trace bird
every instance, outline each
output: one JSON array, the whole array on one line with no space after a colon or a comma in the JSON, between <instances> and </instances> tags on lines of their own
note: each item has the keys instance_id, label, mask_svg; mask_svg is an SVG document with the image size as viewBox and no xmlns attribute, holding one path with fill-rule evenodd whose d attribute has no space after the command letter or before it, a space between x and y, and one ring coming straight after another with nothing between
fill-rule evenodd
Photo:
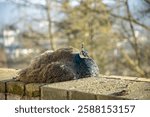
<instances>
[{"instance_id":1,"label":"bird","mask_svg":"<svg viewBox=\"0 0 150 117\"><path fill-rule=\"evenodd\" d=\"M98 66L92 58L88 56L88 52L84 50L83 44L80 52L76 49L71 47L65 48L61 48L53 52L49 51L47 51L38 56L31 61L30 65L25 68L20 70L16 79L16 80L21 81L27 83L48 83L61 82L66 81L73 80L90 77L95 77L99 74L99 70Z\"/></svg>"}]
</instances>

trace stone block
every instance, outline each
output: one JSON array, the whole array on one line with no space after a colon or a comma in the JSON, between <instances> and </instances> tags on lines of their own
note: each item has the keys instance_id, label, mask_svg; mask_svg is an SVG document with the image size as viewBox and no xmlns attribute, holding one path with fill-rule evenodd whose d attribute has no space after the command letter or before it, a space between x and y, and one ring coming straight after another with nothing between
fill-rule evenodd
<instances>
[{"instance_id":1,"label":"stone block","mask_svg":"<svg viewBox=\"0 0 150 117\"><path fill-rule=\"evenodd\" d=\"M7 93L12 94L20 95L23 96L25 92L25 83L16 81L11 81L6 83L7 85Z\"/></svg>"},{"instance_id":2,"label":"stone block","mask_svg":"<svg viewBox=\"0 0 150 117\"><path fill-rule=\"evenodd\" d=\"M0 93L0 100L5 100L5 94L4 93Z\"/></svg>"},{"instance_id":3,"label":"stone block","mask_svg":"<svg viewBox=\"0 0 150 117\"><path fill-rule=\"evenodd\" d=\"M94 94L81 92L77 91L69 91L69 99L72 100L95 100L96 98L96 96Z\"/></svg>"},{"instance_id":4,"label":"stone block","mask_svg":"<svg viewBox=\"0 0 150 117\"><path fill-rule=\"evenodd\" d=\"M45 84L39 83L30 83L29 85L28 83L25 87L25 95L29 97L39 97L41 93L40 91L40 87L44 85Z\"/></svg>"},{"instance_id":5,"label":"stone block","mask_svg":"<svg viewBox=\"0 0 150 117\"><path fill-rule=\"evenodd\" d=\"M40 97L34 97L24 96L20 99L23 100L40 100Z\"/></svg>"},{"instance_id":6,"label":"stone block","mask_svg":"<svg viewBox=\"0 0 150 117\"><path fill-rule=\"evenodd\" d=\"M114 96L106 95L98 95L100 94L96 95L96 99L99 100L128 100L126 98Z\"/></svg>"},{"instance_id":7,"label":"stone block","mask_svg":"<svg viewBox=\"0 0 150 117\"><path fill-rule=\"evenodd\" d=\"M20 100L24 97L23 96L14 94L7 94L7 100Z\"/></svg>"},{"instance_id":8,"label":"stone block","mask_svg":"<svg viewBox=\"0 0 150 117\"><path fill-rule=\"evenodd\" d=\"M41 99L44 100L66 100L68 96L68 94L67 90L65 90L57 88L47 87L49 86L43 86L45 87L41 87Z\"/></svg>"},{"instance_id":9,"label":"stone block","mask_svg":"<svg viewBox=\"0 0 150 117\"><path fill-rule=\"evenodd\" d=\"M5 93L6 92L5 81L0 81L0 93Z\"/></svg>"},{"instance_id":10,"label":"stone block","mask_svg":"<svg viewBox=\"0 0 150 117\"><path fill-rule=\"evenodd\" d=\"M0 93L6 93L6 82L12 81L12 79L7 79L9 80L0 80Z\"/></svg>"},{"instance_id":11,"label":"stone block","mask_svg":"<svg viewBox=\"0 0 150 117\"><path fill-rule=\"evenodd\" d=\"M8 80L0 80L0 100L5 100L6 98L7 89L6 86L6 82L12 81L12 79Z\"/></svg>"}]
</instances>

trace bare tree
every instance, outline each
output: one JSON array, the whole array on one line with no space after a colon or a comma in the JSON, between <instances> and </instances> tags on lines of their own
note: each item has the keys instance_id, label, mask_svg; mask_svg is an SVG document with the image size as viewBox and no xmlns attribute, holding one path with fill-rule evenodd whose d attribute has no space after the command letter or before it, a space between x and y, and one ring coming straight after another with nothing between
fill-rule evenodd
<instances>
[{"instance_id":1,"label":"bare tree","mask_svg":"<svg viewBox=\"0 0 150 117\"><path fill-rule=\"evenodd\" d=\"M51 10L51 4L49 0L45 0L46 2L46 8L47 6L46 11L48 23L48 30L49 34L48 32L50 41L51 49L54 50L55 50L54 43L54 38L52 32L52 23Z\"/></svg>"},{"instance_id":2,"label":"bare tree","mask_svg":"<svg viewBox=\"0 0 150 117\"><path fill-rule=\"evenodd\" d=\"M55 48L53 32L52 31L53 26L52 24L56 21L52 21L51 13L52 11L51 5L53 1L47 0L45 0L45 4L37 3L31 2L33 1L25 0L20 0L19 2L14 0L9 0L7 1L15 4L18 6L18 11L20 7L21 8L25 8L29 10L29 9L38 10L42 12L43 13L45 13L41 15L47 14L45 15L46 17L39 18L35 16L30 15L26 15L22 17L20 17L20 21L19 19L17 23L16 21L16 24L21 22L24 23L26 22L26 19L28 20L28 16L30 20L31 21L27 21L28 22L24 25L26 26L28 31L32 33L27 33L24 35L28 38L32 38L32 39L36 38L34 39L41 38L46 39L47 37L50 41L50 44L51 50L54 50ZM47 22L48 25L45 25L44 30L47 29L47 34L46 32L44 33L39 30L38 30L32 27L35 27L35 25L32 25L36 22L38 25L41 22ZM20 13L23 14L24 14L24 12ZM39 13L40 15L40 12Z\"/></svg>"},{"instance_id":3,"label":"bare tree","mask_svg":"<svg viewBox=\"0 0 150 117\"><path fill-rule=\"evenodd\" d=\"M145 44L141 43L139 38L136 34L138 26L143 30L138 32L142 33L146 31L150 33L150 27L142 22L141 22L140 18L136 18L132 13L129 4L130 0L117 0L117 5L113 7L108 7L104 4L102 0L77 0L73 1L69 0L44 0L46 4L35 3L28 0L20 0L18 3L14 0L7 0L11 1L19 6L26 7L31 7L35 9L39 9L43 12L40 14L45 16L40 18L29 16L23 17L21 21L32 18L31 23L29 20L28 27L29 33L26 33L26 35L33 39L41 38L44 39L46 38L50 40L50 45L52 50L55 50L56 46L54 42L55 38L63 40L67 39L67 46L73 46L79 49L84 41L85 47L89 52L89 53L97 62L100 67L101 72L105 74L115 74L120 75L125 74L121 71L127 71L125 75L132 75L148 77L150 76L149 66L150 64L149 59L150 61L150 48L147 43ZM42 33L38 30L32 27L33 23L40 23L42 20L47 22L43 30L46 29L46 33ZM53 6L53 2L59 4L59 16L60 20L56 21L53 17L55 7ZM145 10L139 12L144 13L148 14L150 4L149 0L143 0L143 5L145 5ZM124 42L130 45L132 51L127 52L128 47L124 47ZM114 52L117 48L119 51L116 56ZM117 47L118 43L122 43L121 47ZM123 7L124 11L121 11Z\"/></svg>"}]
</instances>

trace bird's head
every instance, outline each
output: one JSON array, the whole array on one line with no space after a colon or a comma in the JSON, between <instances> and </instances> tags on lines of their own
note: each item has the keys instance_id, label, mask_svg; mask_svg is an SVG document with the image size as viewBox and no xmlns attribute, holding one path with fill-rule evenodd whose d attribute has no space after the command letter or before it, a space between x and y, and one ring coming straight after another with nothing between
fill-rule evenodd
<instances>
[{"instance_id":1,"label":"bird's head","mask_svg":"<svg viewBox=\"0 0 150 117\"><path fill-rule=\"evenodd\" d=\"M81 50L79 54L80 58L89 58L88 51L84 48L84 44L82 42L81 49Z\"/></svg>"}]
</instances>

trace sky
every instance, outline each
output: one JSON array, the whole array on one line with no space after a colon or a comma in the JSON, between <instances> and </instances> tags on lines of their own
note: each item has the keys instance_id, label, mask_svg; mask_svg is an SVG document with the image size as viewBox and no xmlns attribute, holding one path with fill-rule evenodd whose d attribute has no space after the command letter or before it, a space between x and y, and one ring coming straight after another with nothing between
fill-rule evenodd
<instances>
[{"instance_id":1,"label":"sky","mask_svg":"<svg viewBox=\"0 0 150 117\"><path fill-rule=\"evenodd\" d=\"M17 20L16 16L17 18L18 13L15 9L15 6L14 5L3 2L1 3L0 1L0 27L6 24L8 24L12 22L13 20L14 22L16 18Z\"/></svg>"},{"instance_id":2,"label":"sky","mask_svg":"<svg viewBox=\"0 0 150 117\"><path fill-rule=\"evenodd\" d=\"M41 12L43 11L39 9L35 9L31 7L30 8L28 7L29 8L25 7L20 7L19 10L17 8L18 6L14 4L6 2L8 0L0 0L0 28L1 28L6 25L15 23L16 22L22 18L26 18L27 23L29 21L30 23L30 19L33 18L43 18L43 20L46 16L45 12ZM45 2L44 2L45 0L28 0L31 2L35 4L37 3L40 4L45 4ZM57 13L56 13L58 9L56 10L55 8L53 12L52 10L51 16L54 18L56 18ZM19 2L21 1L17 0L15 0ZM29 16L31 17L28 17Z\"/></svg>"},{"instance_id":3,"label":"sky","mask_svg":"<svg viewBox=\"0 0 150 117\"><path fill-rule=\"evenodd\" d=\"M6 3L6 0L0 0L0 28L4 26L5 25L13 23L17 21L19 17L20 17L24 14L20 13L22 12L26 12L28 15L28 10L24 9L20 9L23 11L20 12L16 10L16 6L15 5L10 3ZM135 16L136 19L137 16L140 17L142 23L144 23L148 25L150 25L150 19L149 21L150 15L150 14L147 14L141 13L141 9L145 9L145 7L142 1L143 0L129 0L129 4L132 14L137 14L133 16ZM117 0L103 0L104 3L112 6L115 5L116 5L115 2ZM29 0L32 1L34 3L38 3L40 2L42 4L46 4L43 1L45 0ZM32 14L35 16L36 14L37 16L36 11L32 10ZM72 1L74 1L73 4L76 4L75 0ZM15 0L19 2L21 1L17 0Z\"/></svg>"},{"instance_id":4,"label":"sky","mask_svg":"<svg viewBox=\"0 0 150 117\"><path fill-rule=\"evenodd\" d=\"M129 5L131 6L129 6L131 10L132 14L137 14L133 16L136 18L142 19L140 21L145 24L150 26L150 13L144 13L143 10L147 10L148 8L148 7L145 7L145 3L146 4L143 0L130 0L130 4ZM150 11L150 6L149 4L149 9Z\"/></svg>"},{"instance_id":5,"label":"sky","mask_svg":"<svg viewBox=\"0 0 150 117\"><path fill-rule=\"evenodd\" d=\"M14 23L20 19L18 18L23 16L23 14L28 14L30 9L19 8L19 12L17 8L16 10L17 6L17 5L11 3L5 2L8 0L0 0L0 28L8 24L10 24ZM32 0L32 3L38 3L40 2L40 4L44 4L45 3L40 1L45 1L43 0ZM32 9L32 15L38 15L36 14L34 9ZM17 1L21 2L19 0L15 0ZM24 12L26 13L21 13Z\"/></svg>"}]
</instances>

